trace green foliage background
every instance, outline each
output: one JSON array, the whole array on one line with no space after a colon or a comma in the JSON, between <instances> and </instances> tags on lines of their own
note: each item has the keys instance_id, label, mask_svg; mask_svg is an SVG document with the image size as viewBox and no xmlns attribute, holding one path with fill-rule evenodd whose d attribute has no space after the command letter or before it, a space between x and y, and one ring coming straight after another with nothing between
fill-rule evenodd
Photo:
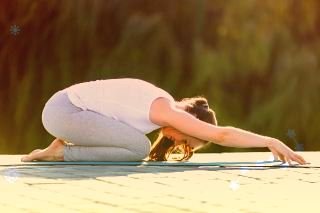
<instances>
[{"instance_id":1,"label":"green foliage background","mask_svg":"<svg viewBox=\"0 0 320 213\"><path fill-rule=\"evenodd\" d=\"M136 0L73 0L61 1L2 0L0 11L0 153L26 153L38 147L45 147L55 138L47 133L41 124L41 113L45 103L55 92L75 83L99 79L126 77L142 78L170 92L176 100L201 94L207 97L210 105L216 112L219 125L235 126L261 134L278 138L294 149L294 144L286 135L287 129L295 129L297 136L297 140L304 145L305 150L320 150L319 133L320 119L320 77L319 68L320 46L320 2L316 0L283 0L277 1L243 0L239 1L203 0L148 1ZM261 148L241 149L211 145L201 150L205 152L240 151L263 151L267 149ZM15 36L10 33L10 26L15 24L21 27L21 32ZM157 130L147 135L155 141Z\"/></svg>"}]
</instances>

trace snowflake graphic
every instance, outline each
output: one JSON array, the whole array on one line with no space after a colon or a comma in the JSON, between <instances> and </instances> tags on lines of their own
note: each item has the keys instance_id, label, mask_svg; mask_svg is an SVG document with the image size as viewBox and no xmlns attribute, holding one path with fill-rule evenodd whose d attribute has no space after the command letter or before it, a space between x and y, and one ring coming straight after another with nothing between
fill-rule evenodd
<instances>
[{"instance_id":1,"label":"snowflake graphic","mask_svg":"<svg viewBox=\"0 0 320 213\"><path fill-rule=\"evenodd\" d=\"M229 188L234 191L238 190L240 187L240 182L241 176L238 175L236 179L230 181L229 184ZM244 175L248 173L249 171L246 167L242 167L241 166L240 171L241 169L240 174Z\"/></svg>"},{"instance_id":2,"label":"snowflake graphic","mask_svg":"<svg viewBox=\"0 0 320 213\"><path fill-rule=\"evenodd\" d=\"M240 184L239 184L238 180L234 180L230 181L229 187L234 191L240 188Z\"/></svg>"},{"instance_id":3,"label":"snowflake graphic","mask_svg":"<svg viewBox=\"0 0 320 213\"><path fill-rule=\"evenodd\" d=\"M15 25L12 25L10 28L10 33L15 36L20 33L21 30L19 26Z\"/></svg>"},{"instance_id":4,"label":"snowflake graphic","mask_svg":"<svg viewBox=\"0 0 320 213\"><path fill-rule=\"evenodd\" d=\"M287 134L288 137L294 141L295 145L296 152L297 151L302 151L304 150L304 146L303 143L299 143L296 138L296 134L294 130L290 129L288 129Z\"/></svg>"},{"instance_id":5,"label":"snowflake graphic","mask_svg":"<svg viewBox=\"0 0 320 213\"><path fill-rule=\"evenodd\" d=\"M7 167L4 171L4 175L3 176L7 182L12 183L14 183L18 179L20 175L19 174L16 170L15 168L9 167L8 169Z\"/></svg>"},{"instance_id":6,"label":"snowflake graphic","mask_svg":"<svg viewBox=\"0 0 320 213\"><path fill-rule=\"evenodd\" d=\"M294 130L290 129L288 129L287 134L288 137L293 139L294 137L295 139L296 134Z\"/></svg>"}]
</instances>

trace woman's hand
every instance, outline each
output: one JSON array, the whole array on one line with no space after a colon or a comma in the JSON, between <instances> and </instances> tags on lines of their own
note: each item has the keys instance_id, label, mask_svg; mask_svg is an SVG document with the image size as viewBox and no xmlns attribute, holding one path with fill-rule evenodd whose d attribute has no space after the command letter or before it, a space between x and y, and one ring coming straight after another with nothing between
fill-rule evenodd
<instances>
[{"instance_id":1,"label":"woman's hand","mask_svg":"<svg viewBox=\"0 0 320 213\"><path fill-rule=\"evenodd\" d=\"M292 150L289 147L279 140L275 139L272 139L268 145L268 148L271 150L272 154L273 152L274 160L278 160L278 157L281 157L280 158L284 163L287 162L290 164L288 165L292 165L291 160L292 160L300 164L305 164L307 163L303 157L296 153Z\"/></svg>"}]
</instances>

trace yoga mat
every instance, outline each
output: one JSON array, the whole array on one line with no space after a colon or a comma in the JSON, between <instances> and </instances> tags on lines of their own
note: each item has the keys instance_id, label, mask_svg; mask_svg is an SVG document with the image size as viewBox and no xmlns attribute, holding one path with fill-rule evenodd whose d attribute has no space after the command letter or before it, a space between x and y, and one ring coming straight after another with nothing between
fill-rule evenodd
<instances>
[{"instance_id":1,"label":"yoga mat","mask_svg":"<svg viewBox=\"0 0 320 213\"><path fill-rule=\"evenodd\" d=\"M34 161L30 162L22 162L18 164L0 164L0 166L43 166L66 165L95 165L118 166L186 166L190 167L209 166L230 167L235 167L239 166L244 167L287 167L308 168L312 168L309 166L302 165L296 164L291 165L293 166L287 165L283 165L282 161L270 161L248 162L193 162L185 161L187 162L153 161L145 161L133 162L129 162L97 161L64 161L60 162L38 161ZM320 167L311 167L314 168L320 168Z\"/></svg>"}]
</instances>

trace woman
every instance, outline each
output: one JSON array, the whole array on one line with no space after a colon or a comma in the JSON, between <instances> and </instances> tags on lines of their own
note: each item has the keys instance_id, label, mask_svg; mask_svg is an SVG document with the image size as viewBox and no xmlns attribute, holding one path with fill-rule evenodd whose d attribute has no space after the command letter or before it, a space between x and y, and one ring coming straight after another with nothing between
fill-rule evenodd
<instances>
[{"instance_id":1,"label":"woman","mask_svg":"<svg viewBox=\"0 0 320 213\"><path fill-rule=\"evenodd\" d=\"M214 111L209 108L207 100L200 96L175 101L170 94L150 83L139 79L129 78L118 78L85 82L73 85L54 94L47 102L42 112L42 121L45 129L56 138L47 148L34 150L29 154L22 157L20 161L31 161L35 160L48 161L140 161L149 156L149 160L162 161L168 160L169 155L175 150L182 152L184 156L177 160L188 160L195 150L210 142L225 146L242 147L268 147L273 154L276 161L279 157L284 162L296 161L300 164L306 163L303 157L294 152L282 142L274 138L263 136L232 127L218 127ZM152 146L145 134L161 127L158 139Z\"/></svg>"}]
</instances>

